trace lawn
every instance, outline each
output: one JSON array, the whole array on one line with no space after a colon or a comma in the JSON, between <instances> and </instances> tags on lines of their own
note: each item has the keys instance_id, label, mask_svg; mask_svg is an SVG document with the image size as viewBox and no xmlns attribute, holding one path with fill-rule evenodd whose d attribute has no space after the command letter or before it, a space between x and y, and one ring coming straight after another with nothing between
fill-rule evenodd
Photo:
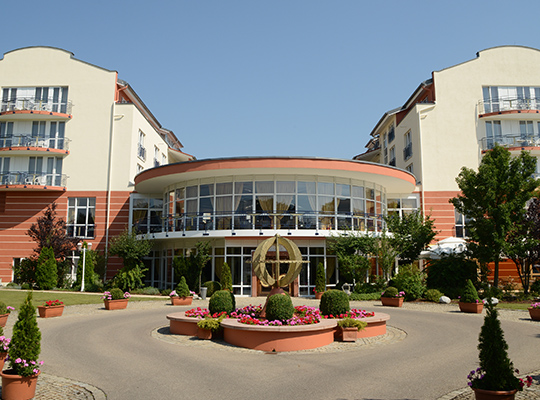
<instances>
[{"instance_id":1,"label":"lawn","mask_svg":"<svg viewBox=\"0 0 540 400\"><path fill-rule=\"evenodd\" d=\"M94 304L100 304L104 302L101 298L102 294L86 294L70 292L57 292L35 291L33 293L33 302L34 306L41 306L45 301L54 300L61 300L65 305ZM1 289L0 292L0 301L5 303L7 306L11 306L18 310L20 305L22 304L27 294L27 290ZM142 296L131 297L131 301L152 301L159 300L159 298ZM163 300L167 300L169 299L163 296Z\"/></svg>"}]
</instances>

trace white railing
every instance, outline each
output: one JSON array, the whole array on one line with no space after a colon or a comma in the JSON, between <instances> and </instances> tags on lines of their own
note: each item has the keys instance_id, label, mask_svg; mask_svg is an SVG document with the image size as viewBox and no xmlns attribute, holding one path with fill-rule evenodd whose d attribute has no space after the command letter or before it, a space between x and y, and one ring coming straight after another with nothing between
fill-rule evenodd
<instances>
[{"instance_id":1,"label":"white railing","mask_svg":"<svg viewBox=\"0 0 540 400\"><path fill-rule=\"evenodd\" d=\"M66 138L55 138L33 137L29 135L16 135L18 136L0 137L0 148L25 147L52 148L54 149L67 150L69 149L69 144L70 140Z\"/></svg>"},{"instance_id":2,"label":"white railing","mask_svg":"<svg viewBox=\"0 0 540 400\"><path fill-rule=\"evenodd\" d=\"M72 106L71 101L63 102L55 102L44 100L37 100L33 98L18 98L7 100L5 100L0 103L0 112L25 110L32 111L42 111L55 112L67 114L71 114Z\"/></svg>"},{"instance_id":3,"label":"white railing","mask_svg":"<svg viewBox=\"0 0 540 400\"><path fill-rule=\"evenodd\" d=\"M511 133L491 138L483 137L485 138L480 139L480 144L481 150L488 150L492 149L497 144L504 147L508 148L521 147L540 147L540 136L536 135L528 134L515 134Z\"/></svg>"}]
</instances>

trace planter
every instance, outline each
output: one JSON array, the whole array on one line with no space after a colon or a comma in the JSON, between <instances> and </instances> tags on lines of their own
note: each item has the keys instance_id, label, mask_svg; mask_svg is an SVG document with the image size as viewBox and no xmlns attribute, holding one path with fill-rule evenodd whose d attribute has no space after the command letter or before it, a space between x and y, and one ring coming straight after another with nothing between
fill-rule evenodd
<instances>
[{"instance_id":1,"label":"planter","mask_svg":"<svg viewBox=\"0 0 540 400\"><path fill-rule=\"evenodd\" d=\"M191 296L180 297L178 296L170 296L171 302L172 305L176 306L187 305L191 305L192 303L193 297Z\"/></svg>"},{"instance_id":2,"label":"planter","mask_svg":"<svg viewBox=\"0 0 540 400\"><path fill-rule=\"evenodd\" d=\"M0 315L0 325L1 327L5 327L5 325L6 325L9 314L8 312L8 314L4 314Z\"/></svg>"},{"instance_id":3,"label":"planter","mask_svg":"<svg viewBox=\"0 0 540 400\"><path fill-rule=\"evenodd\" d=\"M539 321L540 321L540 308L528 308L529 313L532 320Z\"/></svg>"},{"instance_id":4,"label":"planter","mask_svg":"<svg viewBox=\"0 0 540 400\"><path fill-rule=\"evenodd\" d=\"M355 342L358 336L358 328L354 327L337 327L337 340L344 342Z\"/></svg>"},{"instance_id":5,"label":"planter","mask_svg":"<svg viewBox=\"0 0 540 400\"><path fill-rule=\"evenodd\" d=\"M127 306L129 299L120 299L116 300L104 300L105 308L108 310L112 310L125 309Z\"/></svg>"},{"instance_id":6,"label":"planter","mask_svg":"<svg viewBox=\"0 0 540 400\"><path fill-rule=\"evenodd\" d=\"M473 388L475 395L475 400L514 400L517 389L510 391L493 391Z\"/></svg>"},{"instance_id":7,"label":"planter","mask_svg":"<svg viewBox=\"0 0 540 400\"><path fill-rule=\"evenodd\" d=\"M404 299L404 297L381 297L381 301L383 306L400 307L402 307Z\"/></svg>"},{"instance_id":8,"label":"planter","mask_svg":"<svg viewBox=\"0 0 540 400\"><path fill-rule=\"evenodd\" d=\"M0 372L3 369L5 362L6 359L8 354L7 352L0 352Z\"/></svg>"},{"instance_id":9,"label":"planter","mask_svg":"<svg viewBox=\"0 0 540 400\"><path fill-rule=\"evenodd\" d=\"M320 300L324 292L315 292L315 299Z\"/></svg>"},{"instance_id":10,"label":"planter","mask_svg":"<svg viewBox=\"0 0 540 400\"><path fill-rule=\"evenodd\" d=\"M57 317L62 316L64 308L64 305L58 305L56 306L38 306L38 311L40 318L46 318Z\"/></svg>"},{"instance_id":11,"label":"planter","mask_svg":"<svg viewBox=\"0 0 540 400\"><path fill-rule=\"evenodd\" d=\"M35 397L36 386L38 377L41 371L34 375L28 377L24 377L14 374L13 370L10 369L0 372L2 380L2 400L27 400Z\"/></svg>"},{"instance_id":12,"label":"planter","mask_svg":"<svg viewBox=\"0 0 540 400\"><path fill-rule=\"evenodd\" d=\"M475 303L473 303L459 302L459 307L461 312L470 313L481 313L483 309L483 302L479 301L481 302Z\"/></svg>"},{"instance_id":13,"label":"planter","mask_svg":"<svg viewBox=\"0 0 540 400\"><path fill-rule=\"evenodd\" d=\"M205 340L210 340L212 337L212 331L208 329L205 329L198 327L197 333L197 337L200 339Z\"/></svg>"}]
</instances>

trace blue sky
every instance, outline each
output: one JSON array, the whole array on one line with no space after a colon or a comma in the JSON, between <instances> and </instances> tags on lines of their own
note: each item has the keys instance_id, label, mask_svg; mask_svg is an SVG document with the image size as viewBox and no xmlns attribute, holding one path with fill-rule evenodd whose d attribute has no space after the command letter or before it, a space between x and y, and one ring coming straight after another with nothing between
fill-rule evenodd
<instances>
[{"instance_id":1,"label":"blue sky","mask_svg":"<svg viewBox=\"0 0 540 400\"><path fill-rule=\"evenodd\" d=\"M38 1L3 2L1 54L25 46L46 45L70 50L77 58L115 71L135 89L163 126L174 131L184 145L184 150L200 159L239 156L311 156L349 159L363 151L372 129L384 112L402 105L421 82L431 77L431 72L475 58L478 51L500 45L521 45L540 48L540 37L534 16L540 14L540 1L424 1L278 0L268 1L250 0L100 1Z\"/></svg>"}]
</instances>

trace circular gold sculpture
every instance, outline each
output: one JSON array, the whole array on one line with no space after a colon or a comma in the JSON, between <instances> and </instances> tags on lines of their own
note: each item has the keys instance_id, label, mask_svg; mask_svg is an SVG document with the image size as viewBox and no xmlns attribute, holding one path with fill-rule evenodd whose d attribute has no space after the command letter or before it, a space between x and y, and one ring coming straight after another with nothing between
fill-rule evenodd
<instances>
[{"instance_id":1,"label":"circular gold sculpture","mask_svg":"<svg viewBox=\"0 0 540 400\"><path fill-rule=\"evenodd\" d=\"M302 256L299 249L294 242L288 239L284 238L277 234L273 237L267 239L260 244L254 252L252 260L254 272L263 285L277 288L286 286L293 282L300 273L303 263L308 262L302 260ZM267 252L273 245L276 249L276 260L266 260ZM280 246L283 246L288 253L290 259L286 260L280 260ZM279 266L284 263L290 264L288 270L284 276L280 276L280 270ZM272 275L267 269L265 264L272 263Z\"/></svg>"}]
</instances>

